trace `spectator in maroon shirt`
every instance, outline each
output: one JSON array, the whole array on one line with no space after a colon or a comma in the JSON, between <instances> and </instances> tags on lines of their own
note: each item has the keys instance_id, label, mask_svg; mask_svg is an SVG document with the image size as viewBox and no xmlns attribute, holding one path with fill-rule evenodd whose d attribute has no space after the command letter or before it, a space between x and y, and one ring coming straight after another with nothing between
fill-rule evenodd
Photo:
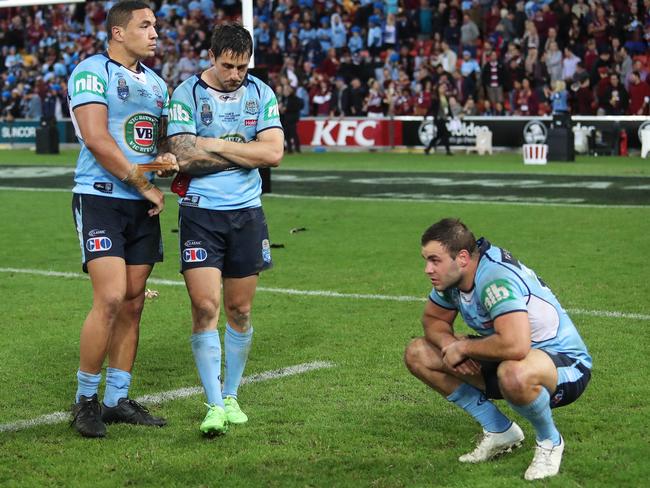
<instances>
[{"instance_id":1,"label":"spectator in maroon shirt","mask_svg":"<svg viewBox=\"0 0 650 488\"><path fill-rule=\"evenodd\" d=\"M491 33L494 32L497 25L501 21L499 5L494 3L488 13L486 14L484 22L484 28L483 32L486 37Z\"/></svg>"},{"instance_id":2,"label":"spectator in maroon shirt","mask_svg":"<svg viewBox=\"0 0 650 488\"><path fill-rule=\"evenodd\" d=\"M576 115L594 115L595 103L593 92L590 87L588 77L585 77L582 82L577 82L577 88L574 84L572 88L573 96L571 97L572 113Z\"/></svg>"},{"instance_id":3,"label":"spectator in maroon shirt","mask_svg":"<svg viewBox=\"0 0 650 488\"><path fill-rule=\"evenodd\" d=\"M312 107L311 114L317 116L329 116L330 102L332 95L332 90L329 82L322 77L317 86L312 88L310 92L310 99Z\"/></svg>"},{"instance_id":4,"label":"spectator in maroon shirt","mask_svg":"<svg viewBox=\"0 0 650 488\"><path fill-rule=\"evenodd\" d=\"M633 71L630 76L629 97L629 104L627 113L631 115L649 115L650 103L650 86L646 81L641 81L641 77L639 72Z\"/></svg>"},{"instance_id":5,"label":"spectator in maroon shirt","mask_svg":"<svg viewBox=\"0 0 650 488\"><path fill-rule=\"evenodd\" d=\"M596 17L592 19L588 27L588 31L591 36L593 36L599 49L605 48L609 44L610 30L609 20L607 19L605 11L601 6L596 9Z\"/></svg>"},{"instance_id":6,"label":"spectator in maroon shirt","mask_svg":"<svg viewBox=\"0 0 650 488\"><path fill-rule=\"evenodd\" d=\"M536 95L531 87L530 81L526 78L524 78L521 84L521 88L516 93L514 99L514 113L517 115L538 115L539 103Z\"/></svg>"},{"instance_id":7,"label":"spectator in maroon shirt","mask_svg":"<svg viewBox=\"0 0 650 488\"><path fill-rule=\"evenodd\" d=\"M596 44L595 39L589 38L587 41L587 49L582 57L584 61L583 65L587 71L591 73L594 65L598 58L598 52L596 48Z\"/></svg>"},{"instance_id":8,"label":"spectator in maroon shirt","mask_svg":"<svg viewBox=\"0 0 650 488\"><path fill-rule=\"evenodd\" d=\"M607 115L621 115L625 114L629 104L629 100L627 92L621 83L617 74L613 73L609 77L610 82L605 91L602 98L599 101L600 108L604 108Z\"/></svg>"},{"instance_id":9,"label":"spectator in maroon shirt","mask_svg":"<svg viewBox=\"0 0 650 488\"><path fill-rule=\"evenodd\" d=\"M340 66L340 64L335 48L330 48L327 52L327 56L321 63L317 71L324 74L329 78L333 78L332 79L336 76Z\"/></svg>"}]
</instances>

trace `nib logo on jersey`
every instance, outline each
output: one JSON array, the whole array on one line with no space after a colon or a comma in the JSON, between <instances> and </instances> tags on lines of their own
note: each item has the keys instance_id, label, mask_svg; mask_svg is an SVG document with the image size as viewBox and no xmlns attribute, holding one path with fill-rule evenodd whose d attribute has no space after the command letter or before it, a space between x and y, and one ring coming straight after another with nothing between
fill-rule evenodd
<instances>
[{"instance_id":1,"label":"nib logo on jersey","mask_svg":"<svg viewBox=\"0 0 650 488\"><path fill-rule=\"evenodd\" d=\"M140 114L132 115L126 122L125 127L125 139L129 147L133 150L142 153L151 153L155 151L158 132L158 119L148 114Z\"/></svg>"},{"instance_id":2,"label":"nib logo on jersey","mask_svg":"<svg viewBox=\"0 0 650 488\"><path fill-rule=\"evenodd\" d=\"M94 73L88 71L84 71L76 74L74 81L74 86L75 94L85 93L90 93L98 95L106 99L106 82Z\"/></svg>"},{"instance_id":3,"label":"nib logo on jersey","mask_svg":"<svg viewBox=\"0 0 650 488\"><path fill-rule=\"evenodd\" d=\"M506 300L513 300L514 298L513 294L509 287L509 283L505 280L495 280L486 286L481 294L481 301L487 311L491 310L496 304Z\"/></svg>"},{"instance_id":4,"label":"nib logo on jersey","mask_svg":"<svg viewBox=\"0 0 650 488\"><path fill-rule=\"evenodd\" d=\"M183 261L188 263L193 262L201 262L206 260L207 256L207 251L202 248L186 248L183 252Z\"/></svg>"}]
</instances>

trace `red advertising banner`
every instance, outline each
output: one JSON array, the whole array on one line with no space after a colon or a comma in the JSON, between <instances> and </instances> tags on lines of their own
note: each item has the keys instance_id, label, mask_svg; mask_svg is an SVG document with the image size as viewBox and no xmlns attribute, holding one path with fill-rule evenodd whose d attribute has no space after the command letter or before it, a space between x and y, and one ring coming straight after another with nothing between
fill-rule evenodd
<instances>
[{"instance_id":1,"label":"red advertising banner","mask_svg":"<svg viewBox=\"0 0 650 488\"><path fill-rule=\"evenodd\" d=\"M298 125L298 133L302 145L317 146L361 147L396 146L402 145L402 132L401 121L385 119L359 118L332 119L316 118L308 118L300 121Z\"/></svg>"}]
</instances>

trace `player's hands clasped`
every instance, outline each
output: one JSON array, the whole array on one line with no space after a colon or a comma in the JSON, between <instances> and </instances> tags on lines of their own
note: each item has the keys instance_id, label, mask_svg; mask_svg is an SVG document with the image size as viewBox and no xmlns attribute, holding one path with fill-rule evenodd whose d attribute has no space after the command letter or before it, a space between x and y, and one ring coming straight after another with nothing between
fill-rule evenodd
<instances>
[{"instance_id":1,"label":"player's hands clasped","mask_svg":"<svg viewBox=\"0 0 650 488\"><path fill-rule=\"evenodd\" d=\"M470 376L480 374L481 370L480 364L474 360L466 356L463 352L463 340L459 340L451 343L442 349L442 360L446 367L459 374Z\"/></svg>"},{"instance_id":2,"label":"player's hands clasped","mask_svg":"<svg viewBox=\"0 0 650 488\"><path fill-rule=\"evenodd\" d=\"M160 164L165 166L164 168L156 171L156 175L160 177L168 177L172 176L179 171L179 167L175 154L167 152L158 155L154 161L154 163Z\"/></svg>"}]
</instances>

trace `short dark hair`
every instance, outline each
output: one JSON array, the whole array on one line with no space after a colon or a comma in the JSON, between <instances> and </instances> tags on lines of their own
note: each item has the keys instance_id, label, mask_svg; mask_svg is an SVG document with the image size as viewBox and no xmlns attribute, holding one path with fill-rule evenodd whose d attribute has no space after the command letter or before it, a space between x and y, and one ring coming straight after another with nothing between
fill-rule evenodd
<instances>
[{"instance_id":1,"label":"short dark hair","mask_svg":"<svg viewBox=\"0 0 650 488\"><path fill-rule=\"evenodd\" d=\"M467 226L458 219L452 218L445 218L435 223L425 230L421 239L421 245L424 246L432 241L440 242L445 248L452 258L455 258L461 250L467 250L472 256L477 250L476 238L473 233L469 230Z\"/></svg>"},{"instance_id":2,"label":"short dark hair","mask_svg":"<svg viewBox=\"0 0 650 488\"><path fill-rule=\"evenodd\" d=\"M151 9L151 7L145 2L137 0L118 1L109 11L107 16L106 27L108 38L110 41L112 37L112 28L116 26L126 27L132 18L133 11L145 9Z\"/></svg>"},{"instance_id":3,"label":"short dark hair","mask_svg":"<svg viewBox=\"0 0 650 488\"><path fill-rule=\"evenodd\" d=\"M227 51L231 52L233 55L238 56L246 55L251 56L253 52L253 42L250 33L241 24L235 23L225 23L215 27L212 35L211 44L211 50L216 60L222 54Z\"/></svg>"}]
</instances>

